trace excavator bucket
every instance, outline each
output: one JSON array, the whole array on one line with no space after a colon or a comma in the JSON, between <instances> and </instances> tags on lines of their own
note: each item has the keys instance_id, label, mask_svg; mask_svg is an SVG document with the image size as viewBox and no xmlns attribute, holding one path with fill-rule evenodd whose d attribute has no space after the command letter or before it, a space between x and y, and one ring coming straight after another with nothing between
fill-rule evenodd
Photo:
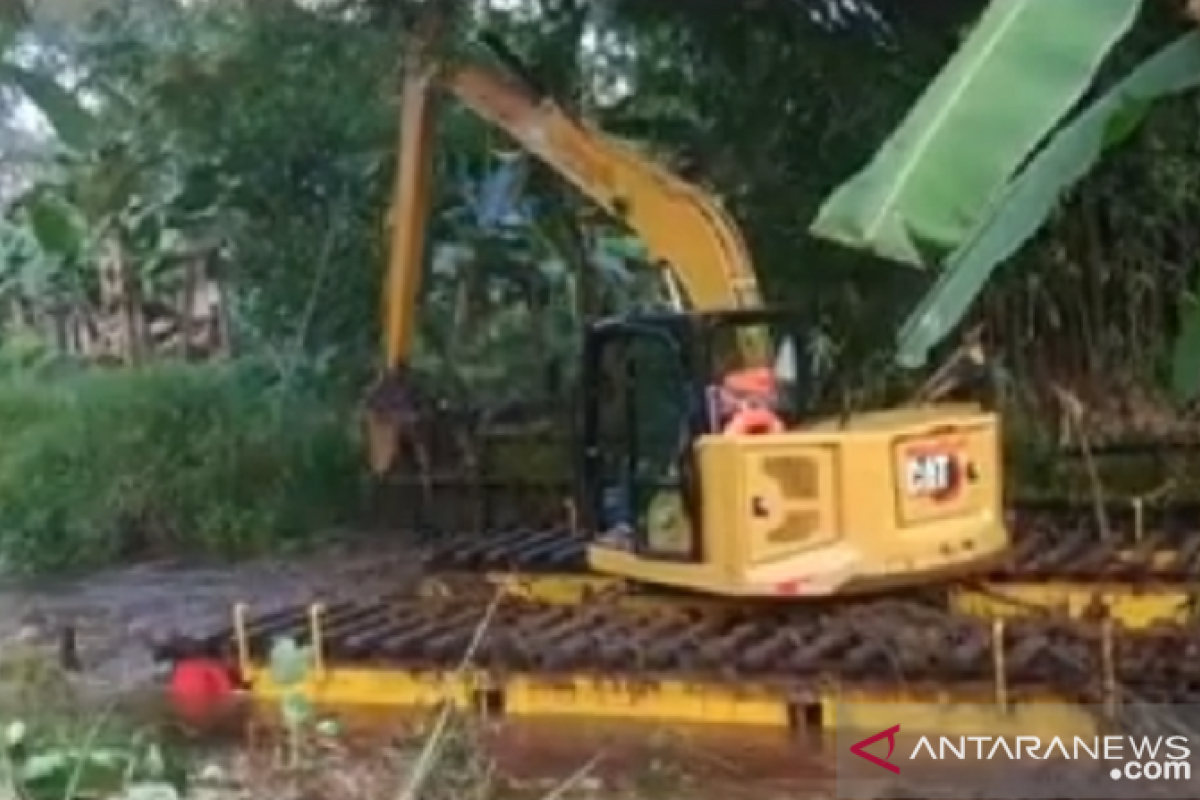
<instances>
[{"instance_id":1,"label":"excavator bucket","mask_svg":"<svg viewBox=\"0 0 1200 800\"><path fill-rule=\"evenodd\" d=\"M377 381L368 394L365 406L365 419L369 462L372 472L378 476L386 475L396 462L402 443L406 438L413 442L421 419L421 396L414 386L406 370L390 370Z\"/></svg>"},{"instance_id":2,"label":"excavator bucket","mask_svg":"<svg viewBox=\"0 0 1200 800\"><path fill-rule=\"evenodd\" d=\"M372 473L379 477L385 475L391 470L396 458L400 433L393 421L368 409L365 416L366 433L369 465Z\"/></svg>"}]
</instances>

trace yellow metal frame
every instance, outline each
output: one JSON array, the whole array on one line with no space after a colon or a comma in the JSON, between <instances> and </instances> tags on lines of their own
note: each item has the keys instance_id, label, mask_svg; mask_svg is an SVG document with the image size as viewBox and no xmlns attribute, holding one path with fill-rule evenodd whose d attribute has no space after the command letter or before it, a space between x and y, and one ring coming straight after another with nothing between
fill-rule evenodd
<instances>
[{"instance_id":1,"label":"yellow metal frame","mask_svg":"<svg viewBox=\"0 0 1200 800\"><path fill-rule=\"evenodd\" d=\"M489 709L513 717L573 717L654 723L746 725L815 732L846 726L867 729L894 724L886 708L899 704L921 704L924 717L912 720L907 709L905 726L915 731L991 730L1011 728L1027 735L1041 731L1048 735L1090 735L1095 727L1090 715L1050 693L1009 687L1004 645L995 646L992 682L958 687L845 685L835 680L815 680L801 696L766 683L701 681L652 676L494 674L471 668L440 672L393 667L359 667L327 663L322 634L323 605L308 608L309 639L313 644L313 667L305 684L285 689L274 683L267 667L252 660L247 641L248 607L239 604L233 614L239 666L250 683L252 696L275 702L287 691L300 692L318 706L344 708L433 708L447 703L463 709ZM955 589L949 597L953 609L992 618L993 641L1003 643L1008 618L1050 611L1078 616L1101 604L1112 616L1101 625L1101 680L1108 705L1120 702L1113 664L1113 641L1117 627L1137 628L1163 621L1181 621L1190 615L1190 593L1179 587L1096 586L1064 584L997 584L975 589ZM683 599L625 593L621 582L593 577L555 576L518 579L492 575L490 591L502 591L545 602L575 603L586 597L610 593L618 603L673 605L691 603L719 607L724 604L708 598ZM849 704L857 716L852 720L837 719ZM452 592L453 580L434 586L438 592Z\"/></svg>"},{"instance_id":2,"label":"yellow metal frame","mask_svg":"<svg viewBox=\"0 0 1200 800\"><path fill-rule=\"evenodd\" d=\"M655 724L743 725L817 734L831 732L840 726L869 729L895 724L893 706L904 705L906 730L944 734L960 730L1009 730L1026 735L1093 735L1096 723L1086 709L1075 707L1050 692L1026 692L999 700L996 687L983 685L950 692L936 687L878 688L824 685L800 699L763 684L733 685L671 679L653 681L577 676L562 678L519 674L498 678L473 670L439 673L377 668L335 667L295 688L319 708L368 710L381 707L425 710L448 705L465 710L486 710L512 718L575 718ZM273 682L267 668L253 665L247 670L255 699L278 703L286 690ZM922 713L914 718L911 707L919 705Z\"/></svg>"},{"instance_id":3,"label":"yellow metal frame","mask_svg":"<svg viewBox=\"0 0 1200 800\"><path fill-rule=\"evenodd\" d=\"M1200 607L1200 587L1161 583L1141 584L1058 582L1041 583L987 583L949 588L948 593L950 610L986 619L1009 619L1051 615L1080 619L1098 610L1120 627L1137 630L1160 624L1186 624L1195 620ZM620 579L585 575L546 575L530 576L490 574L481 588L478 575L446 576L426 580L420 591L431 596L450 596L459 591L456 586L470 586L469 592L489 594L499 592L522 599L552 604L575 605L602 598L624 607L685 606L691 608L728 609L730 600L703 596L665 595L641 592Z\"/></svg>"},{"instance_id":4,"label":"yellow metal frame","mask_svg":"<svg viewBox=\"0 0 1200 800\"><path fill-rule=\"evenodd\" d=\"M978 587L953 589L950 594L951 609L961 613L984 618L1017 618L1049 615L1079 619L1096 610L1120 627L1137 630L1160 624L1187 624L1196 618L1196 600L1200 595L1200 585L1193 589L1178 585L1080 584L1054 582L1042 584L985 584Z\"/></svg>"}]
</instances>

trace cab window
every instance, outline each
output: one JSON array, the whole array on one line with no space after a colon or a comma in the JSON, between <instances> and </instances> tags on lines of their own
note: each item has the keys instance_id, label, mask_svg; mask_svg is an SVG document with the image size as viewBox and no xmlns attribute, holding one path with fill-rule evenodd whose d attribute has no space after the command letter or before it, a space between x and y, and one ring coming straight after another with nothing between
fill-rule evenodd
<instances>
[{"instance_id":1,"label":"cab window","mask_svg":"<svg viewBox=\"0 0 1200 800\"><path fill-rule=\"evenodd\" d=\"M713 387L719 387L740 371L767 370L777 387L772 400L772 408L788 426L798 424L811 387L807 377L807 367L802 342L786 324L746 323L729 322L716 325L710 337L710 382ZM721 419L710 419L710 429L720 430Z\"/></svg>"}]
</instances>

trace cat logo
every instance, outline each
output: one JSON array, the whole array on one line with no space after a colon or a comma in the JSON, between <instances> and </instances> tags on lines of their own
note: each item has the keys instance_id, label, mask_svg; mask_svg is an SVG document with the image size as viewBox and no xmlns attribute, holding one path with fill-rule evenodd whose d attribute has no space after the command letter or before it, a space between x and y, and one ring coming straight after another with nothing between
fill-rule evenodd
<instances>
[{"instance_id":1,"label":"cat logo","mask_svg":"<svg viewBox=\"0 0 1200 800\"><path fill-rule=\"evenodd\" d=\"M924 452L911 454L906 461L905 470L905 487L907 495L914 498L927 498L941 502L951 499L957 492L961 484L960 463L956 453L944 451Z\"/></svg>"}]
</instances>

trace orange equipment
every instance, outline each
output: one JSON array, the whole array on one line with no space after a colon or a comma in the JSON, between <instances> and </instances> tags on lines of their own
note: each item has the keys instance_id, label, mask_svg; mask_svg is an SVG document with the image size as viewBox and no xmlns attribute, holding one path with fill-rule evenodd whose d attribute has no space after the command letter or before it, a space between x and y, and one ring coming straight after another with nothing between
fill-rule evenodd
<instances>
[{"instance_id":1,"label":"orange equipment","mask_svg":"<svg viewBox=\"0 0 1200 800\"><path fill-rule=\"evenodd\" d=\"M717 415L723 424L722 431L729 435L752 435L781 433L786 430L786 426L775 410L779 402L779 386L773 370L767 367L753 367L728 371L713 391L716 396Z\"/></svg>"},{"instance_id":2,"label":"orange equipment","mask_svg":"<svg viewBox=\"0 0 1200 800\"><path fill-rule=\"evenodd\" d=\"M199 728L203 728L221 717L236 697L236 682L227 663L222 659L207 657L192 657L175 662L168 684L168 697L175 714L184 721Z\"/></svg>"}]
</instances>

